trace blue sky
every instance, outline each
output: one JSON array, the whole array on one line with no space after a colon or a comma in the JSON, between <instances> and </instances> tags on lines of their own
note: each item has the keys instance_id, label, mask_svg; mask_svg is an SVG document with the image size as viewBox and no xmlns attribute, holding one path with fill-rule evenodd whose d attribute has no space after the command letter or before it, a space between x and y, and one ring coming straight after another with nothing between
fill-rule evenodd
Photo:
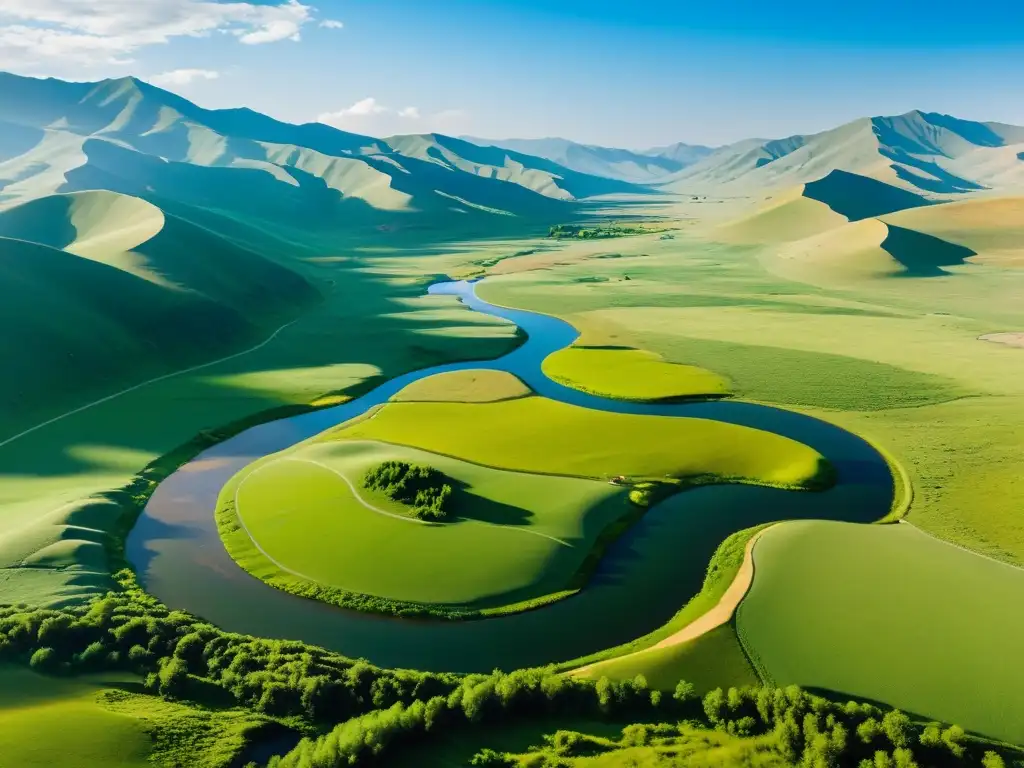
<instances>
[{"instance_id":1,"label":"blue sky","mask_svg":"<svg viewBox=\"0 0 1024 768\"><path fill-rule=\"evenodd\" d=\"M299 0L226 4L202 0L5 0L0 6L0 68L31 74L89 79L130 74L156 81L207 107L248 106L293 122L323 119L344 128L377 135L431 130L496 137L564 136L588 142L637 148L680 141L717 144L753 136L772 137L822 130L863 115L902 113L914 108L1024 124L1024 2L924 3L917 0L848 4L795 0L777 4L600 0Z\"/></svg>"}]
</instances>

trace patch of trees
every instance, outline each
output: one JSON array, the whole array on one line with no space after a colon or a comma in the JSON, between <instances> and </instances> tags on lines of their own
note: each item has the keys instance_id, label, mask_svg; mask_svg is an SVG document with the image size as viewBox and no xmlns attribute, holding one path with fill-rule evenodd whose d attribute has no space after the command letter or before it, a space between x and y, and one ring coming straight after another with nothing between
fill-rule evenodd
<instances>
[{"instance_id":1,"label":"patch of trees","mask_svg":"<svg viewBox=\"0 0 1024 768\"><path fill-rule=\"evenodd\" d=\"M453 488L446 475L436 468L402 461L386 461L368 470L363 481L364 487L382 492L391 499L410 506L414 515L423 520L438 521L446 519L449 515L452 500Z\"/></svg>"},{"instance_id":2,"label":"patch of trees","mask_svg":"<svg viewBox=\"0 0 1024 768\"><path fill-rule=\"evenodd\" d=\"M652 230L639 227L631 227L612 224L590 226L566 224L560 224L549 227L549 237L555 239L575 238L580 239L600 239L620 237L643 234L658 230Z\"/></svg>"},{"instance_id":3,"label":"patch of trees","mask_svg":"<svg viewBox=\"0 0 1024 768\"><path fill-rule=\"evenodd\" d=\"M682 722L691 728L713 729L742 737L770 737L771 747L790 765L889 768L974 765L999 768L1005 760L990 746L971 739L958 726L916 723L902 713L855 702L837 703L794 688L761 687L718 689L700 698L690 684L682 682L672 694L650 689L642 676L619 682L603 678L595 682L538 669L483 675L462 675L386 670L299 642L266 640L224 632L182 611L171 611L137 587L130 572L118 573L121 589L80 608L30 610L20 607L0 608L0 660L29 664L42 673L61 674L122 670L141 674L149 691L166 698L202 702L229 701L271 717L292 718L318 728L335 726L319 738L303 740L294 750L269 762L276 768L324 768L387 763L393 749L418 742L443 729L470 728L482 723L505 723L517 718L584 717L641 723L628 729L631 744L645 744L671 726L648 726L643 723ZM593 740L581 734L556 734L548 744L558 754L594 748ZM476 765L508 765L506 756L492 751L479 754Z\"/></svg>"},{"instance_id":4,"label":"patch of trees","mask_svg":"<svg viewBox=\"0 0 1024 768\"><path fill-rule=\"evenodd\" d=\"M672 696L649 690L642 676L618 684L603 678L595 683L548 675L542 669L503 674L467 676L452 693L407 705L401 703L344 723L322 737L305 739L291 752L268 763L271 768L331 768L354 765L386 765L395 749L420 749L419 743L440 730L471 727L483 723L507 723L516 718L564 716L601 717L619 720L651 718L625 728L621 740L615 742L572 731L559 731L547 737L538 759L523 763L518 756L489 749L480 750L469 764L475 766L574 766L573 759L631 747L671 744L674 737L694 742L702 731L714 730L742 738L761 738L756 750L774 752L783 764L813 767L904 768L976 765L997 768L1005 764L1003 757L984 743L970 740L959 726L919 725L898 710L885 712L872 705L853 702L839 703L810 694L795 686L717 689L700 698L689 683L681 682Z\"/></svg>"}]
</instances>

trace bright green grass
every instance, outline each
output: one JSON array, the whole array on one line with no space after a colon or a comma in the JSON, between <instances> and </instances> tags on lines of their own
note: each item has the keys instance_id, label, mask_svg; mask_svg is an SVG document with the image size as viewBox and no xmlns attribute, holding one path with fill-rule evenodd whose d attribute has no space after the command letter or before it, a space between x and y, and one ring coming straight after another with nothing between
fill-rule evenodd
<instances>
[{"instance_id":1,"label":"bright green grass","mask_svg":"<svg viewBox=\"0 0 1024 768\"><path fill-rule=\"evenodd\" d=\"M634 478L683 478L694 482L729 481L791 488L814 487L829 475L826 460L811 448L784 437L751 428L702 419L641 416L596 411L535 396L509 401L479 404L433 403L389 403L372 417L327 432L324 439L367 439L407 445L504 469L603 478L625 475Z\"/></svg>"},{"instance_id":2,"label":"bright green grass","mask_svg":"<svg viewBox=\"0 0 1024 768\"><path fill-rule=\"evenodd\" d=\"M778 749L778 740L773 734L751 738L743 738L718 731L697 728L681 723L677 726L652 726L657 733L642 734L646 727L641 724L629 726L616 736L608 737L587 735L586 743L577 747L579 755L563 755L550 743L534 746L526 752L512 755L521 768L552 764L574 768L714 768L730 766L746 766L750 768L782 768L787 765Z\"/></svg>"},{"instance_id":3,"label":"bright green grass","mask_svg":"<svg viewBox=\"0 0 1024 768\"><path fill-rule=\"evenodd\" d=\"M957 723L970 730L1015 743L1024 742L1024 666L1020 662L1020 638L1024 628L1024 616L1016 608L1024 597L1024 571L971 553L928 536L910 525L866 526L814 521L786 523L765 533L754 549L757 572L752 589L738 610L737 625L745 647L756 652L758 664L776 684L796 684L884 702L921 716Z\"/></svg>"},{"instance_id":4,"label":"bright green grass","mask_svg":"<svg viewBox=\"0 0 1024 768\"><path fill-rule=\"evenodd\" d=\"M594 480L508 472L399 446L347 441L306 444L254 463L228 483L220 498L234 502L234 511L246 529L226 533L228 549L248 571L284 588L295 579L396 601L485 610L543 598L582 586L574 579L602 530L628 511L624 489ZM451 522L427 525L409 516L407 507L362 487L364 472L388 459L434 466L456 482Z\"/></svg>"},{"instance_id":5,"label":"bright green grass","mask_svg":"<svg viewBox=\"0 0 1024 768\"><path fill-rule=\"evenodd\" d=\"M650 350L673 362L698 365L726 376L737 396L796 407L865 435L888 448L913 477L915 500L908 519L929 531L1000 559L1024 564L1024 526L1016 512L1024 503L1024 485L1018 468L1024 460L1024 444L1015 436L1024 430L1024 392L1019 370L1024 352L976 340L988 331L1024 328L1020 300L1024 271L977 266L957 268L957 274L939 279L910 279L862 285L843 291L809 287L766 274L754 251L679 237L669 253L655 251L628 259L634 280L580 285L573 281L586 272L601 274L609 265L598 260L486 280L477 290L484 297L508 305L561 314L582 330L587 344L609 343ZM937 209L923 208L909 213L930 215Z\"/></svg>"},{"instance_id":6,"label":"bright green grass","mask_svg":"<svg viewBox=\"0 0 1024 768\"><path fill-rule=\"evenodd\" d=\"M47 425L0 448L0 602L42 604L79 601L110 588L109 569L102 551L105 534L121 518L113 504L88 504L88 496L121 487L149 462L191 439L196 433L264 410L314 401L328 393L367 387L381 378L448 361L499 356L518 343L513 325L469 311L452 296L422 296L430 280L405 261L404 267L362 268L350 262L307 267L317 282L325 286L326 299L260 349L197 371L153 383ZM44 411L28 411L0 406L0 440L115 391L125 383L117 379L101 389L85 388L50 402ZM344 272L345 280L328 277Z\"/></svg>"},{"instance_id":7,"label":"bright green grass","mask_svg":"<svg viewBox=\"0 0 1024 768\"><path fill-rule=\"evenodd\" d=\"M771 737L741 738L717 731L694 728L686 725L658 726L659 745L637 746L638 726L618 722L558 717L539 721L509 719L500 725L480 725L470 729L439 729L426 741L388 751L388 764L397 768L452 768L469 765L471 759L484 748L515 756L521 767L549 765L548 759L560 766L590 768L710 768L742 765L751 768L781 768L785 765L774 750L776 744ZM557 731L568 731L587 735L589 743L581 756L557 756L547 739Z\"/></svg>"},{"instance_id":8,"label":"bright green grass","mask_svg":"<svg viewBox=\"0 0 1024 768\"><path fill-rule=\"evenodd\" d=\"M202 709L139 693L140 681L126 673L64 678L40 675L24 667L0 666L0 764L14 768L80 768L95 766L106 768L139 768L188 765L198 768L219 768L236 765L256 730L268 721L263 717L241 709Z\"/></svg>"},{"instance_id":9,"label":"bright green grass","mask_svg":"<svg viewBox=\"0 0 1024 768\"><path fill-rule=\"evenodd\" d=\"M628 400L651 401L704 396L721 396L729 393L727 382L715 373L695 366L668 363L656 355L641 350L577 347L571 347L554 353L543 361L543 372L554 380L571 387L598 395Z\"/></svg>"},{"instance_id":10,"label":"bright green grass","mask_svg":"<svg viewBox=\"0 0 1024 768\"><path fill-rule=\"evenodd\" d=\"M80 768L84 766L116 766L120 768L143 768L153 765L148 761L153 745L144 722L127 715L113 712L101 705L96 698L106 682L99 678L72 679L66 680L41 676L22 668L0 667L0 763L21 768Z\"/></svg>"},{"instance_id":11,"label":"bright green grass","mask_svg":"<svg viewBox=\"0 0 1024 768\"><path fill-rule=\"evenodd\" d=\"M700 695L719 687L757 685L761 682L747 659L730 622L692 640L672 646L650 650L638 656L611 659L598 665L584 676L595 680L604 677L614 680L628 680L642 673L651 688L669 692L673 691L680 680L685 680L694 685Z\"/></svg>"},{"instance_id":12,"label":"bright green grass","mask_svg":"<svg viewBox=\"0 0 1024 768\"><path fill-rule=\"evenodd\" d=\"M777 347L658 334L644 334L644 341L670 361L687 363L712 369L727 378L737 395L745 398L787 405L824 407L833 409L874 410L916 406L955 399L965 391L947 379L894 366L838 354L811 352Z\"/></svg>"}]
</instances>

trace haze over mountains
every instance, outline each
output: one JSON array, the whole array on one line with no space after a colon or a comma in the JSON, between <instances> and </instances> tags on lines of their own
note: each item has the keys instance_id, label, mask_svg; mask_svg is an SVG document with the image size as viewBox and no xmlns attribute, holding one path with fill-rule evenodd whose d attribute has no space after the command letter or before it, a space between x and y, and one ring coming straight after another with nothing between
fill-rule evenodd
<instances>
[{"instance_id":1,"label":"haze over mountains","mask_svg":"<svg viewBox=\"0 0 1024 768\"><path fill-rule=\"evenodd\" d=\"M597 147L559 139L489 141L432 134L373 138L319 124L291 125L247 109L209 110L132 77L84 84L0 74L0 321L27 331L4 339L8 357L32 359L39 370L27 372L0 395L28 407L42 397L59 359L82 359L82 382L126 370L160 372L257 339L319 297L308 264L344 253L407 254L432 244L508 234L538 234L581 213L580 202L598 196L632 195L662 201L706 194L749 199L753 208L714 236L733 242L787 244L772 255L795 277L833 280L836 274L937 274L978 254L1006 262L1020 257L1016 234L1001 217L1021 209L1015 194L1024 189L1024 128L921 112L862 119L819 134L742 142L717 148L680 144L644 151ZM45 338L49 356L20 354L17 346ZM963 200L948 216L941 201Z\"/></svg>"},{"instance_id":2,"label":"haze over mountains","mask_svg":"<svg viewBox=\"0 0 1024 768\"><path fill-rule=\"evenodd\" d=\"M751 139L715 148L681 143L640 152L579 144L563 139L470 139L477 143L502 147L541 156L577 170L651 185L663 191L680 192L719 190L731 193L790 186L819 179L836 169L868 176L904 188L935 195L948 195L985 190L1024 187L1024 127L991 122L975 122L935 113L913 111L900 116L863 118L821 133L767 140Z\"/></svg>"}]
</instances>

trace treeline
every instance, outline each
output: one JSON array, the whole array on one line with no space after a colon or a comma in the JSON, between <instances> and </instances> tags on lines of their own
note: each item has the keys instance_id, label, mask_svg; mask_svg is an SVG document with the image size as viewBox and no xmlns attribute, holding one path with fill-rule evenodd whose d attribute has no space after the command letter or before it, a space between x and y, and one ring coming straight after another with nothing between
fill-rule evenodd
<instances>
[{"instance_id":1,"label":"treeline","mask_svg":"<svg viewBox=\"0 0 1024 768\"><path fill-rule=\"evenodd\" d=\"M610 224L587 227L582 225L560 224L549 227L549 237L555 239L571 238L588 239L601 239L643 234L658 231L637 227L629 227Z\"/></svg>"},{"instance_id":2,"label":"treeline","mask_svg":"<svg viewBox=\"0 0 1024 768\"><path fill-rule=\"evenodd\" d=\"M271 716L298 716L311 722L336 723L370 711L450 693L462 683L458 675L386 670L299 642L269 640L228 633L181 611L171 611L136 586L131 572L116 574L124 589L93 601L86 609L32 610L20 607L0 608L0 660L28 663L42 673L67 674L119 670L142 674L150 691L170 699L202 701L227 694L237 704Z\"/></svg>"},{"instance_id":3,"label":"treeline","mask_svg":"<svg viewBox=\"0 0 1024 768\"><path fill-rule=\"evenodd\" d=\"M267 640L225 632L182 611L171 611L137 587L130 572L117 574L123 589L100 598L85 608L58 610L11 607L0 609L0 660L29 664L43 673L64 674L120 670L141 674L150 692L168 698L202 703L226 700L272 717L296 718L318 729L335 726L320 738L303 740L291 753L270 762L279 768L325 768L345 765L386 764L392 749L422 740L440 729L471 727L481 723L504 723L515 718L587 717L646 723L679 722L741 736L772 736L778 753L792 765L897 768L970 764L998 768L1003 760L956 726L916 725L905 715L854 702L838 704L793 687L716 690L700 699L688 683L681 683L672 695L649 689L643 677L621 682L570 677L542 669L469 676L383 669L299 642ZM496 752L480 760L507 760Z\"/></svg>"},{"instance_id":4,"label":"treeline","mask_svg":"<svg viewBox=\"0 0 1024 768\"><path fill-rule=\"evenodd\" d=\"M439 470L432 467L393 460L386 461L375 467L370 468L364 476L363 484L365 488L382 492L391 499L410 506L414 515L423 520L438 521L446 519L449 515L452 500L453 488L447 477Z\"/></svg>"},{"instance_id":5,"label":"treeline","mask_svg":"<svg viewBox=\"0 0 1024 768\"><path fill-rule=\"evenodd\" d=\"M1005 760L985 744L969 739L961 727L917 724L900 711L884 712L872 705L854 702L839 704L792 686L785 688L760 687L717 689L700 698L688 683L681 683L672 697L648 689L643 677L617 684L604 679L584 686L577 680L551 676L541 671L524 671L507 675L469 676L452 693L407 705L400 704L350 720L317 739L305 739L290 753L270 761L269 768L332 768L357 765L387 765L398 749L421 748L418 744L440 730L489 723L509 723L513 718L564 715L652 719L626 728L622 742L614 743L572 731L560 731L547 738L542 762L529 762L547 768L572 768L573 758L630 747L664 744L674 735L692 737L694 729L717 730L740 738L757 737L786 764L814 768L853 766L860 768L916 768L972 765L1003 768ZM472 766L524 766L517 756L484 748L470 761Z\"/></svg>"}]
</instances>

